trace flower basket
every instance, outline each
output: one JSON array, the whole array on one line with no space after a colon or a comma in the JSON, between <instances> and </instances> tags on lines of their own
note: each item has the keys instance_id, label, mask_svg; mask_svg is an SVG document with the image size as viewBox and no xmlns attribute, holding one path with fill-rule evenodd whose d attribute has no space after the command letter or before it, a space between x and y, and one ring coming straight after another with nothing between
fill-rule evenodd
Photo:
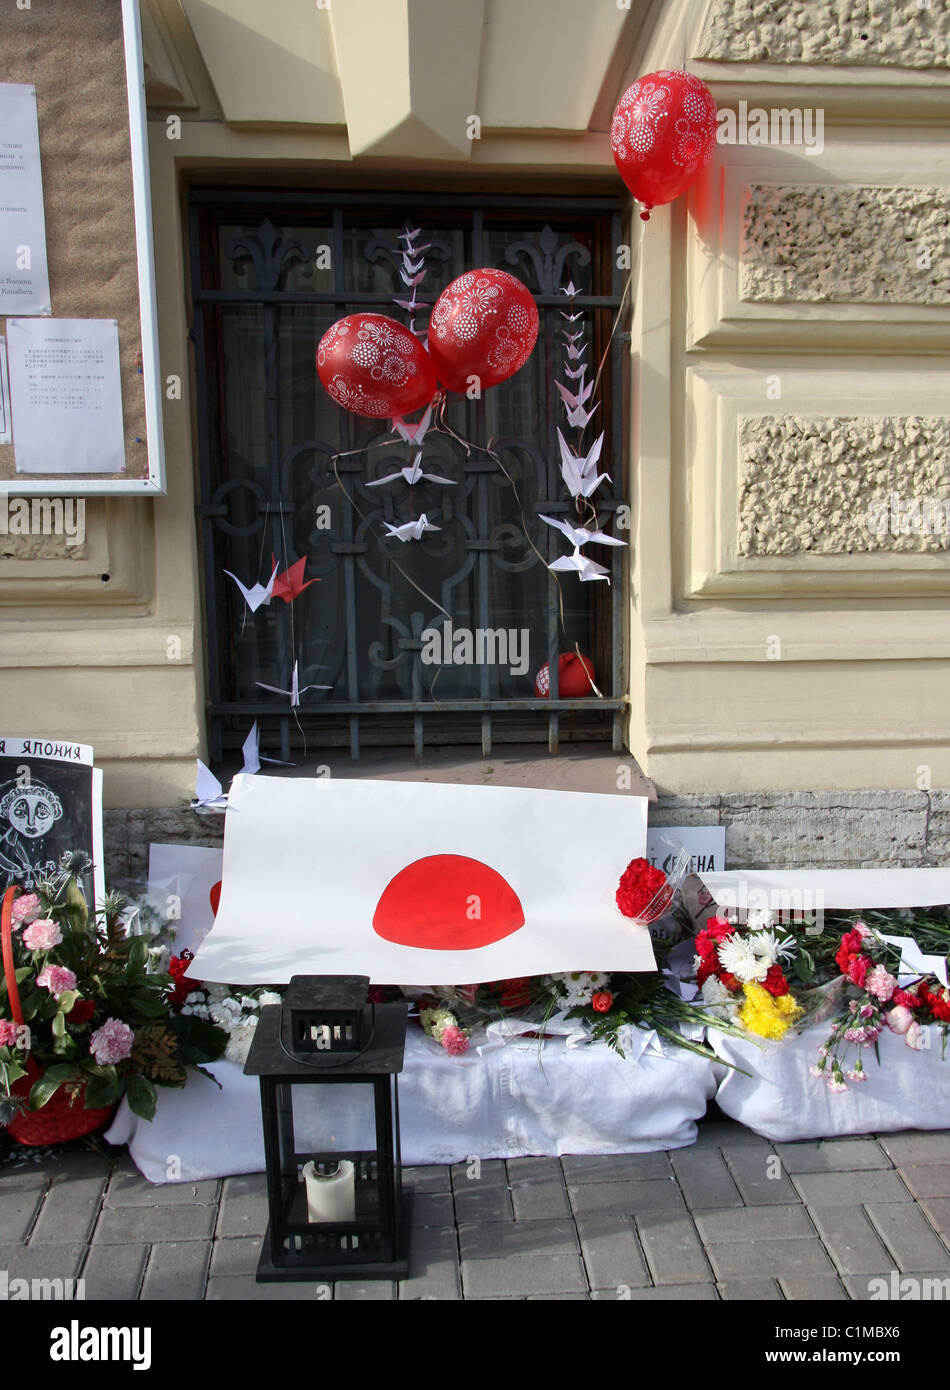
<instances>
[{"instance_id":1,"label":"flower basket","mask_svg":"<svg viewBox=\"0 0 950 1390\"><path fill-rule=\"evenodd\" d=\"M73 1101L64 1088L59 1089L39 1111L21 1111L6 1128L9 1136L22 1146L35 1146L61 1144L105 1128L113 1119L118 1103L90 1110L83 1107L83 1098L84 1088ZM43 1074L41 1069L30 1057L26 1063L28 1076L11 1086L11 1094L27 1097L33 1085Z\"/></svg>"},{"instance_id":2,"label":"flower basket","mask_svg":"<svg viewBox=\"0 0 950 1390\"><path fill-rule=\"evenodd\" d=\"M112 1120L117 1104L88 1110L81 1105L84 1088L74 1099L61 1087L39 1111L22 1110L6 1127L7 1133L17 1142L27 1147L60 1143L86 1135L104 1127ZM0 924L4 976L13 1020L20 1025L24 1022L15 976L12 945L12 906L17 888L11 887L4 894ZM43 1073L42 1068L29 1056L26 1061L27 1076L22 1078L11 1087L11 1094L25 1098Z\"/></svg>"}]
</instances>

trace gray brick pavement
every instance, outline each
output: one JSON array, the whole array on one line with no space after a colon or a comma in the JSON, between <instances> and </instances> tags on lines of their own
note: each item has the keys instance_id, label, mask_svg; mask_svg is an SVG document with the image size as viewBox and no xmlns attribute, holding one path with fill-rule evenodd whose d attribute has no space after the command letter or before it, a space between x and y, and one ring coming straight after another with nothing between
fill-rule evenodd
<instances>
[{"instance_id":1,"label":"gray brick pavement","mask_svg":"<svg viewBox=\"0 0 950 1390\"><path fill-rule=\"evenodd\" d=\"M887 1277L941 1280L950 1278L950 1130L775 1145L721 1117L702 1122L697 1145L675 1151L602 1157L530 1158L411 1168L403 1176L414 1193L409 1276L402 1280L258 1285L254 1277L267 1219L264 1175L154 1187L140 1176L125 1152L82 1146L0 1166L0 1269L9 1278L84 1279L87 1299L363 1301L475 1300L774 1301L868 1299L870 1279Z\"/></svg>"}]
</instances>

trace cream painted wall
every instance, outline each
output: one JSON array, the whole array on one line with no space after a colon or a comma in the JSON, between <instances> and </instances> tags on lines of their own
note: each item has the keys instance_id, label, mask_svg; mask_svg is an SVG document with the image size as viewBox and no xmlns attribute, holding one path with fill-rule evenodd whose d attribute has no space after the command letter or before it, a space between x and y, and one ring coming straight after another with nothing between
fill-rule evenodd
<instances>
[{"instance_id":1,"label":"cream painted wall","mask_svg":"<svg viewBox=\"0 0 950 1390\"><path fill-rule=\"evenodd\" d=\"M9 730L26 734L63 734L95 743L110 806L169 806L187 798L204 740L201 612L194 513L194 449L181 191L189 176L361 178L366 184L416 173L480 181L548 175L618 187L605 130L615 98L635 76L658 67L687 65L710 82L720 105L822 106L826 119L824 154L722 146L713 169L690 198L630 226L636 252L631 355L634 423L630 472L637 525L631 559L628 629L631 749L663 792L916 787L926 766L932 787L950 786L950 619L946 552L908 553L887 545L848 556L842 518L824 527L824 551L783 550L781 517L768 516L755 555L743 552L759 495L750 479L750 452L763 437L778 440L793 506L811 495L820 522L822 490L809 475L809 456L770 417L818 421L815 450L833 452L848 429L856 505L867 506L883 439L912 417L933 421L926 438L941 440L950 329L945 308L914 295L915 277L901 272L886 305L868 295L855 265L851 300L817 299L804 271L778 299L767 233L750 254L743 228L751 196L765 229L785 204L815 219L823 187L837 191L828 247L842 255L848 188L926 188L920 216L937 226L950 175L944 136L950 77L944 64L900 68L883 49L878 66L856 65L844 39L821 61L766 63L730 49L711 6L691 0L600 6L593 22L581 22L585 7L542 0L442 0L436 10L447 37L456 11L455 83L438 66L430 0L334 0L331 9L299 0L280 7L257 0L147 0L153 77L150 147L163 375L183 378L182 400L164 402L168 497L89 504L89 538L80 553L20 553L1 559L0 692ZM482 118L481 140L460 140L458 120L473 112ZM361 32L377 38L372 62L360 63ZM794 41L775 6L778 48ZM767 377L783 382L779 403L764 394ZM167 115L181 115L180 139L168 139ZM929 486L940 487L939 460L925 469ZM383 103L378 82L387 69L394 80ZM430 60L394 63L394 51Z\"/></svg>"}]
</instances>

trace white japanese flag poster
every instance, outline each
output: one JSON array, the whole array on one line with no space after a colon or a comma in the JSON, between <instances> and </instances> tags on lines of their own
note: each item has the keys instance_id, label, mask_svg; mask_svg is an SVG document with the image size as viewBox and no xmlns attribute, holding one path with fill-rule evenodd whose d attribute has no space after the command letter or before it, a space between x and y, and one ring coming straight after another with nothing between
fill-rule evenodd
<instances>
[{"instance_id":1,"label":"white japanese flag poster","mask_svg":"<svg viewBox=\"0 0 950 1390\"><path fill-rule=\"evenodd\" d=\"M194 978L234 984L284 984L295 974L363 974L376 983L403 985L457 985L572 970L647 971L656 968L648 929L622 916L614 900L619 879L630 861L645 854L647 800L631 796L389 781L286 778L238 775L232 784L226 818L222 889L214 927L202 943L191 971Z\"/></svg>"}]
</instances>

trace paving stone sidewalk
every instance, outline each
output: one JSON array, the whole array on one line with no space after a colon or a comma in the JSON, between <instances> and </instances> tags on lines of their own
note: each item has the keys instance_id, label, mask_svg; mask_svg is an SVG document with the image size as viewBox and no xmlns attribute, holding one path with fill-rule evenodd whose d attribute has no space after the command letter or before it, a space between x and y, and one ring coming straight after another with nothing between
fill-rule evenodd
<instances>
[{"instance_id":1,"label":"paving stone sidewalk","mask_svg":"<svg viewBox=\"0 0 950 1390\"><path fill-rule=\"evenodd\" d=\"M291 1299L436 1300L868 1300L876 1277L949 1280L939 1297L950 1293L950 1131L915 1132L794 1144L772 1144L729 1120L702 1121L696 1146L664 1153L610 1157L527 1158L462 1165L408 1169L405 1177L414 1192L410 1277L400 1282L257 1285L254 1275L266 1223L263 1175L153 1187L140 1176L124 1150L102 1153L75 1147L0 1170L0 1278L83 1278L86 1299L199 1300Z\"/></svg>"}]
</instances>

